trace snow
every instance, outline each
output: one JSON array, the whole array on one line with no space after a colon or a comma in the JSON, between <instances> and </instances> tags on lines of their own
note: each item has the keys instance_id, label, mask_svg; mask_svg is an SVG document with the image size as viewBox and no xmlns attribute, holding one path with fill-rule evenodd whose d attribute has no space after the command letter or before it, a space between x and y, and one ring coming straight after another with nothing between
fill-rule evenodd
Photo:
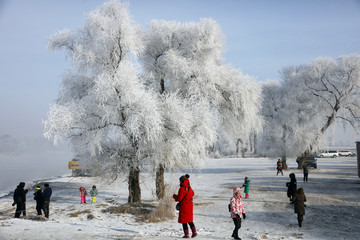
<instances>
[{"instance_id":1,"label":"snow","mask_svg":"<svg viewBox=\"0 0 360 240\"><path fill-rule=\"evenodd\" d=\"M277 176L275 167L276 159L260 158L228 159L210 159L202 170L166 173L166 182L171 183L176 190L180 174L189 173L191 184L195 192L194 207L194 222L198 230L198 239L230 239L233 228L233 223L227 210L233 187L242 185L245 176L250 178L250 199L243 199L247 218L243 222L239 232L242 239L357 239L360 234L358 226L360 219L360 179L357 175L357 166L356 157L318 158L318 169L310 169L308 184L302 182L302 172L296 169L295 159L288 160L290 171L284 171L284 176ZM0 197L0 239L158 239L179 239L183 236L181 224L177 223L177 213L174 206L175 218L169 221L154 223L137 222L133 215L127 214L118 215L102 212L106 207L127 203L127 184L124 177L113 182L101 182L98 178L90 177L73 177L66 175L47 180L53 191L52 201L50 205L50 220L36 220L35 203L33 196L34 185L27 195L27 219L13 219L15 207L11 206L12 200L11 193ZM287 197L285 183L290 180L288 176L292 171L297 175L298 187L303 187L308 201L302 229L297 226L297 218ZM141 173L142 200L146 203L156 203L154 195L155 189L153 173ZM86 204L81 204L78 190L80 186L86 187L88 192L94 183L99 191L97 202L92 204L88 195ZM88 219L89 212L93 215L94 219ZM70 216L71 213L84 212L84 213Z\"/></svg>"}]
</instances>

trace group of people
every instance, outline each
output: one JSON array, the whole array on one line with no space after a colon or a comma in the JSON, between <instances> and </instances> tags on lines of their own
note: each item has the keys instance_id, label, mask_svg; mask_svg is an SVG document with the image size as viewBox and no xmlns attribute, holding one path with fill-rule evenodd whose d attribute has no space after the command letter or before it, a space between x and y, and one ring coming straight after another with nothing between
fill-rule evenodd
<instances>
[{"instance_id":1,"label":"group of people","mask_svg":"<svg viewBox=\"0 0 360 240\"><path fill-rule=\"evenodd\" d=\"M303 216L305 215L305 207L306 197L304 193L304 189L302 188L297 188L297 182L296 178L295 173L291 173L290 175L289 173L290 182L287 182L286 185L288 187L287 191L287 195L290 200L290 204L294 204L294 212L297 213L298 223L299 227L302 227Z\"/></svg>"},{"instance_id":2,"label":"group of people","mask_svg":"<svg viewBox=\"0 0 360 240\"><path fill-rule=\"evenodd\" d=\"M82 203L86 203L86 197L87 193L86 188L82 187L79 188L80 194L80 200L81 198L80 202ZM98 194L98 190L97 190L95 185L93 185L91 191L90 189L90 194L92 198L92 202L94 203L96 202L96 198Z\"/></svg>"},{"instance_id":3,"label":"group of people","mask_svg":"<svg viewBox=\"0 0 360 240\"><path fill-rule=\"evenodd\" d=\"M192 232L191 238L197 237L197 232L193 220L193 198L195 194L190 185L189 177L191 177L187 174L179 178L180 186L178 193L173 195L174 200L178 202L179 208L178 207L179 213L178 222L182 224L184 233L183 238L190 238L188 224ZM302 227L303 216L305 215L305 207L306 197L304 193L304 189L302 188L297 189L297 181L294 173L289 174L290 182L285 183L288 189L286 195L290 198L290 202L294 205L294 211L297 215L299 227ZM246 219L246 215L242 199L242 187L236 187L233 190L233 195L230 201L229 207L230 215L233 220L235 226L231 236L235 239L241 239L238 232L241 227L241 223L242 219ZM250 181L248 177L245 177L243 187L244 188L245 198L249 198L249 187ZM278 173L283 174L282 169L282 165L277 164Z\"/></svg>"},{"instance_id":4,"label":"group of people","mask_svg":"<svg viewBox=\"0 0 360 240\"><path fill-rule=\"evenodd\" d=\"M304 189L302 188L297 189L297 183L295 175L295 173L291 173L290 175L289 173L290 182L286 182L287 190L287 195L290 200L290 204L294 204L294 212L297 213L298 219L298 223L299 227L302 227L303 216L305 215L305 207L306 197L304 193ZM304 183L309 181L308 180L308 173L309 175L308 167L304 163L303 170L303 179ZM280 172L283 176L282 167L282 163L280 159L279 158L276 164L277 174L277 176Z\"/></svg>"},{"instance_id":5,"label":"group of people","mask_svg":"<svg viewBox=\"0 0 360 240\"><path fill-rule=\"evenodd\" d=\"M303 180L304 182L308 182L308 176L309 172L308 167L305 163L302 168L303 168ZM283 169L282 162L279 158L276 164L277 174L276 174L277 176L280 172L283 176L283 171L282 171Z\"/></svg>"},{"instance_id":6,"label":"group of people","mask_svg":"<svg viewBox=\"0 0 360 240\"><path fill-rule=\"evenodd\" d=\"M173 195L174 200L178 202L179 208L178 207L179 213L178 222L182 224L184 233L183 238L190 238L189 229L190 228L192 233L191 237L193 238L197 236L197 232L193 220L193 198L195 194L190 185L189 177L191 175L187 174L179 178L180 186L178 193ZM297 214L299 227L302 226L303 217L305 214L305 207L306 197L303 188L297 189L297 181L294 173L289 174L290 182L285 183L288 188L287 195L290 199L290 202L294 204L294 210ZM230 201L229 207L230 215L233 220L235 226L232 235L233 239L240 239L238 232L241 227L241 219L246 219L246 216L241 193L243 188L239 187L235 187L233 190L233 195ZM46 218L49 218L49 212L50 198L52 194L52 190L46 182L42 192L40 186L35 187L34 199L36 202L36 206L37 214L41 216L43 210ZM15 218L19 218L22 212L25 219L26 217L26 195L30 188L24 189L25 185L24 181L20 183L14 191L13 197L14 201L13 206L17 205L15 213ZM244 188L245 198L249 198L249 189L250 181L248 177L245 177L242 187ZM83 187L79 187L81 203L86 203L87 190ZM90 194L92 198L92 202L95 203L98 192L95 185L93 185ZM278 173L282 171L282 167L279 168L277 163Z\"/></svg>"},{"instance_id":7,"label":"group of people","mask_svg":"<svg viewBox=\"0 0 360 240\"><path fill-rule=\"evenodd\" d=\"M40 186L36 186L34 194L34 199L36 202L36 208L38 216L42 216L42 209L46 218L49 218L49 211L50 199L52 194L52 190L49 185L50 184L45 183L44 185L44 189L42 192ZM28 193L29 189L30 188L24 189L25 185L24 181L20 183L15 190L13 196L13 206L17 205L16 206L15 214L15 218L20 218L21 213L22 213L24 218L26 218L26 194Z\"/></svg>"},{"instance_id":8,"label":"group of people","mask_svg":"<svg viewBox=\"0 0 360 240\"><path fill-rule=\"evenodd\" d=\"M42 210L44 213L45 218L49 218L49 213L50 199L52 194L52 190L48 183L45 183L43 192L40 187L41 186L36 186L34 194L34 199L36 202L36 210L38 216L42 216ZM26 195L30 188L24 189L25 185L24 181L20 183L15 190L13 196L13 202L12 206L16 206L15 214L15 218L20 218L21 213L23 214L23 218L27 218L26 213ZM86 197L87 193L86 188L80 187L80 193L81 203L86 203ZM95 203L98 192L95 185L93 185L91 191L90 189L90 194L92 198L92 202Z\"/></svg>"},{"instance_id":9,"label":"group of people","mask_svg":"<svg viewBox=\"0 0 360 240\"><path fill-rule=\"evenodd\" d=\"M177 194L173 195L174 200L178 202L179 208L178 207L179 213L178 222L182 224L183 228L184 234L183 238L190 238L189 229L188 224L192 232L191 238L197 237L197 232L193 220L193 198L195 194L193 190L190 185L189 177L190 177L187 173L179 178L180 183L180 187ZM232 235L233 239L240 239L238 232L241 227L241 219L245 219L246 216L241 194L242 190L240 186L233 189L233 196L230 200L229 209L231 218L232 218L235 226ZM249 188L250 180L245 176L243 187L247 198L249 198Z\"/></svg>"}]
</instances>

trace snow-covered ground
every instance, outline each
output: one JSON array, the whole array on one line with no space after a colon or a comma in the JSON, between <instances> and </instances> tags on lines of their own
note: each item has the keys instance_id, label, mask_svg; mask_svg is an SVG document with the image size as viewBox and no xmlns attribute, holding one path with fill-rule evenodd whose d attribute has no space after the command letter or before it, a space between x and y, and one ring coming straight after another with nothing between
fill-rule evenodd
<instances>
[{"instance_id":1,"label":"snow-covered ground","mask_svg":"<svg viewBox=\"0 0 360 240\"><path fill-rule=\"evenodd\" d=\"M233 224L227 209L227 205L232 194L232 187L242 185L245 176L250 177L250 199L244 199L245 209L247 213L247 219L243 221L240 236L244 239L359 239L360 233L360 179L357 175L357 165L355 157L318 159L318 170L311 169L309 175L309 183L303 183L301 171L297 170L294 159L289 160L290 171L284 171L284 176L276 176L275 164L276 160L263 158L229 159L210 159L202 171L194 171L178 173L166 173L166 181L176 187L180 174L189 173L191 183L196 195L194 201L194 222L198 230L199 235L195 239L231 239ZM14 219L13 215L15 208L11 206L12 200L10 195L6 195L0 198L0 239L180 239L183 235L181 224L177 223L177 216L169 221L157 223L138 222L134 216L127 214L117 215L101 211L110 206L127 203L127 185L124 181L125 177L112 183L100 182L97 178L64 176L47 180L54 191L50 209L50 221L36 220L35 205L33 198L33 187L27 195L27 219ZM295 171L298 182L298 187L303 187L308 200L302 229L297 226L297 219L286 195L285 183L289 180L288 174ZM155 185L153 175L142 173L141 177L142 197L144 203L156 203L154 196ZM89 190L94 183L100 192L96 203L80 204L80 198L78 194L78 187L83 186ZM35 183L26 182L30 185Z\"/></svg>"}]
</instances>

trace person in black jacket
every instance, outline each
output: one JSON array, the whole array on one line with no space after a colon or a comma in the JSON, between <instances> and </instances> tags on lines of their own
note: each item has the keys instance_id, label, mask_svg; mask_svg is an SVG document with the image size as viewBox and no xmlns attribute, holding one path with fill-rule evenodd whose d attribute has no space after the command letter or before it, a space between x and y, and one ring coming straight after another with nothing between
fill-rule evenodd
<instances>
[{"instance_id":1,"label":"person in black jacket","mask_svg":"<svg viewBox=\"0 0 360 240\"><path fill-rule=\"evenodd\" d=\"M42 192L40 186L37 186L35 190L34 196L34 200L36 200L36 207L37 213L40 217L42 215L42 211L41 211L43 208L43 201Z\"/></svg>"},{"instance_id":2,"label":"person in black jacket","mask_svg":"<svg viewBox=\"0 0 360 240\"><path fill-rule=\"evenodd\" d=\"M297 191L297 183L296 178L294 173L290 173L292 174L289 174L290 180L290 182L287 182L286 185L288 188L287 192L287 196L290 198L290 202L293 203L293 199L295 194Z\"/></svg>"},{"instance_id":3,"label":"person in black jacket","mask_svg":"<svg viewBox=\"0 0 360 240\"><path fill-rule=\"evenodd\" d=\"M308 182L308 176L309 170L308 172L308 168L304 163L303 169L303 173L304 177L303 180L304 182Z\"/></svg>"},{"instance_id":4,"label":"person in black jacket","mask_svg":"<svg viewBox=\"0 0 360 240\"><path fill-rule=\"evenodd\" d=\"M49 210L50 198L52 194L52 189L48 186L50 185L46 183L45 185L44 183L44 192L43 190L42 196L44 203L43 207L44 213L46 218L49 218Z\"/></svg>"},{"instance_id":5,"label":"person in black jacket","mask_svg":"<svg viewBox=\"0 0 360 240\"><path fill-rule=\"evenodd\" d=\"M20 218L21 212L23 213L23 217L26 218L26 195L29 189L28 188L24 190L25 184L24 182L20 182L20 183L15 190L13 196L13 201L14 199L13 207L15 204L17 205L15 213L15 218Z\"/></svg>"}]
</instances>

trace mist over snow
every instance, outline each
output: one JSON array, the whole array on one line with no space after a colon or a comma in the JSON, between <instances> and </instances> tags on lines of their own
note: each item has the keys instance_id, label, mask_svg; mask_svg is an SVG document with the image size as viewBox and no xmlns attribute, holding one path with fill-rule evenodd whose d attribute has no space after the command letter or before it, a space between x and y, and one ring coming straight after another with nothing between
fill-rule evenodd
<instances>
[{"instance_id":1,"label":"mist over snow","mask_svg":"<svg viewBox=\"0 0 360 240\"><path fill-rule=\"evenodd\" d=\"M10 188L16 187L17 184L21 181L27 182L33 180L55 176L62 175L69 172L67 163L72 159L72 154L66 144L64 143L55 146L50 142L40 136L25 137L19 138L8 135L2 135L0 138L0 174L1 178L0 185L0 191Z\"/></svg>"}]
</instances>

